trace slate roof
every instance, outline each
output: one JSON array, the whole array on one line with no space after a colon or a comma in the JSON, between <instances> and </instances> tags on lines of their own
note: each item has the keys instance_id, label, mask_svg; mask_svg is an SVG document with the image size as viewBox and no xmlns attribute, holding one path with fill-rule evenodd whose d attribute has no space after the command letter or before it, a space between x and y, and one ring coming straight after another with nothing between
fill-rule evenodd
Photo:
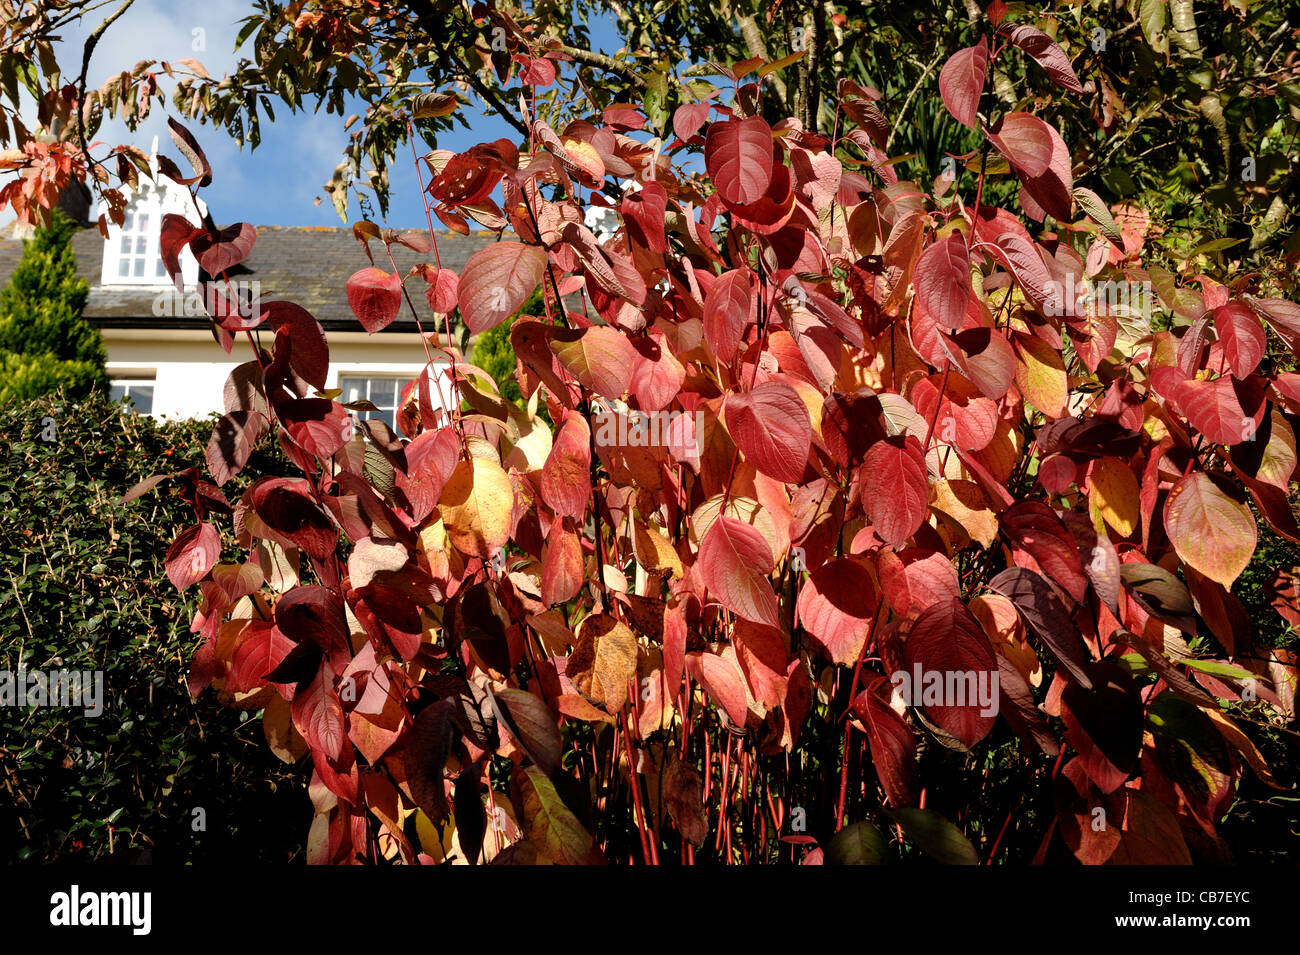
<instances>
[{"instance_id":1,"label":"slate roof","mask_svg":"<svg viewBox=\"0 0 1300 955\"><path fill-rule=\"evenodd\" d=\"M233 281L258 282L261 300L287 299L304 307L318 319L326 330L362 330L347 303L345 289L348 276L371 263L350 228L321 227L259 226L257 240L248 258L228 275ZM207 318L155 317L152 306L159 289L146 286L100 286L103 241L95 227L80 230L73 239L79 274L91 286L85 316L102 327L157 328L209 327ZM435 233L442 265L459 272L472 253L496 240L493 233L479 232L464 236L453 233ZM7 238L0 240L0 285L7 283L22 254L22 241ZM422 255L395 243L391 253L401 273L421 262L435 263L434 254ZM415 331L408 308L386 330L391 331ZM381 242L371 241L376 266L391 270ZM419 309L421 297L413 295Z\"/></svg>"}]
</instances>

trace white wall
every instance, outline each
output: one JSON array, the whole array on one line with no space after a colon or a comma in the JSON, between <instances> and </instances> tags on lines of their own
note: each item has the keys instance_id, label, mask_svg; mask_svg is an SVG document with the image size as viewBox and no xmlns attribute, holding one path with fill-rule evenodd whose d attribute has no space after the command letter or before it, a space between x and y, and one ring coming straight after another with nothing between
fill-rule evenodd
<instances>
[{"instance_id":1,"label":"white wall","mask_svg":"<svg viewBox=\"0 0 1300 955\"><path fill-rule=\"evenodd\" d=\"M171 418L201 417L223 409L223 386L229 374L238 365L252 358L246 343L237 342L230 356L206 332L183 330L124 329L102 329L107 353L106 369L110 378L154 377L153 416ZM419 375L424 366L422 348L418 334L392 333L375 339L362 333L336 332L330 335L331 363L326 389L336 387L340 376L361 375L399 378L403 384ZM444 385L434 399L444 407L450 404L450 389Z\"/></svg>"}]
</instances>

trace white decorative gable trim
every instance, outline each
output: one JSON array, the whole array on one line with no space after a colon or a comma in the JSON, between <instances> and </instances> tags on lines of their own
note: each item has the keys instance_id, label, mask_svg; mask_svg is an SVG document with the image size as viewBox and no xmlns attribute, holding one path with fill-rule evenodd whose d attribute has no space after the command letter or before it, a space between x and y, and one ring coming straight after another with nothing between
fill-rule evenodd
<instances>
[{"instance_id":1,"label":"white decorative gable trim","mask_svg":"<svg viewBox=\"0 0 1300 955\"><path fill-rule=\"evenodd\" d=\"M141 176L137 191L125 186L122 191L127 200L126 219L120 228L109 220L109 237L104 246L100 285L169 288L172 284L162 267L159 241L161 222L165 214L178 214L195 223L197 215L187 189L159 174L157 164L157 142L155 138L151 160L152 178ZM180 262L184 285L188 290L197 286L199 267L193 255L187 248L182 251ZM101 201L98 212L107 213L107 205ZM200 199L199 205L206 213L206 208Z\"/></svg>"}]
</instances>

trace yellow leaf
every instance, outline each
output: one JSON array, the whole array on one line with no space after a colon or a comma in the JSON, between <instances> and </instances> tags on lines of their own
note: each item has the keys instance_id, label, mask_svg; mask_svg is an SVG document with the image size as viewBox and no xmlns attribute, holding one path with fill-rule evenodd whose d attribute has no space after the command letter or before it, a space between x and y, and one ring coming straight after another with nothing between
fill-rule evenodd
<instances>
[{"instance_id":1,"label":"yellow leaf","mask_svg":"<svg viewBox=\"0 0 1300 955\"><path fill-rule=\"evenodd\" d=\"M1133 533L1140 521L1140 489L1136 476L1128 465L1114 457L1096 459L1089 472L1089 507L1100 515L1115 532L1122 537L1128 537Z\"/></svg>"},{"instance_id":2,"label":"yellow leaf","mask_svg":"<svg viewBox=\"0 0 1300 955\"><path fill-rule=\"evenodd\" d=\"M601 705L614 714L624 706L628 698L628 681L636 675L637 651L636 637L627 626L608 614L597 614L584 619L578 630L578 642L568 661L566 674L576 688L594 704Z\"/></svg>"},{"instance_id":3,"label":"yellow leaf","mask_svg":"<svg viewBox=\"0 0 1300 955\"><path fill-rule=\"evenodd\" d=\"M442 492L439 506L450 540L457 550L467 555L488 559L509 540L515 492L509 478L496 462L476 457L471 460L458 463Z\"/></svg>"},{"instance_id":4,"label":"yellow leaf","mask_svg":"<svg viewBox=\"0 0 1300 955\"><path fill-rule=\"evenodd\" d=\"M1019 359L1015 372L1015 383L1028 403L1051 419L1059 418L1066 413L1068 394L1068 383L1062 354L1041 339L1023 334L1015 339L1015 350Z\"/></svg>"},{"instance_id":5,"label":"yellow leaf","mask_svg":"<svg viewBox=\"0 0 1300 955\"><path fill-rule=\"evenodd\" d=\"M996 540L998 528L997 518L990 508L979 486L970 481L942 479L931 485L930 506L953 523L970 538L987 548Z\"/></svg>"},{"instance_id":6,"label":"yellow leaf","mask_svg":"<svg viewBox=\"0 0 1300 955\"><path fill-rule=\"evenodd\" d=\"M640 521L633 521L633 540L636 559L646 570L671 570L673 578L680 578L685 574L679 557L669 541L658 532L657 528L644 524Z\"/></svg>"}]
</instances>

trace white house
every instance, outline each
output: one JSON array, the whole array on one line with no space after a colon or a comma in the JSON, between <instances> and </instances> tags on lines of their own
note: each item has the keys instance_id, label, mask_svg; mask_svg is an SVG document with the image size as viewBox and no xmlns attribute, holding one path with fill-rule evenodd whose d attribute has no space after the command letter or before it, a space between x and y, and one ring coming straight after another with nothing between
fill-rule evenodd
<instances>
[{"instance_id":1,"label":"white house","mask_svg":"<svg viewBox=\"0 0 1300 955\"><path fill-rule=\"evenodd\" d=\"M159 230L164 213L179 213L196 222L198 218L186 189L160 175L152 182L142 176L140 189L130 199L123 227L112 226L105 242L86 213L87 201L77 210L75 201L62 203L84 226L73 239L79 273L91 287L85 315L100 328L107 351L107 366L115 397L127 397L138 412L166 418L200 417L223 409L223 385L232 368L252 357L246 340L237 340L230 355L218 344L197 293L200 266L187 249L181 264L186 291L180 294L165 275L159 251ZM259 226L256 242L248 258L227 275L264 301L287 298L313 313L327 333L331 360L327 389L342 388L341 402L366 398L381 410L360 417L384 417L392 426L401 387L421 373L426 355L408 309L383 332L366 334L347 304L345 288L349 275L371 263L350 228ZM467 236L441 232L436 236L442 265L459 271L473 252L494 240L488 232ZM7 282L22 252L20 240L0 241L0 284ZM395 244L392 254L401 272L432 258ZM412 294L426 331L431 331L431 314L421 294ZM381 243L371 241L377 264L390 269ZM219 226L229 224L213 210Z\"/></svg>"}]
</instances>

